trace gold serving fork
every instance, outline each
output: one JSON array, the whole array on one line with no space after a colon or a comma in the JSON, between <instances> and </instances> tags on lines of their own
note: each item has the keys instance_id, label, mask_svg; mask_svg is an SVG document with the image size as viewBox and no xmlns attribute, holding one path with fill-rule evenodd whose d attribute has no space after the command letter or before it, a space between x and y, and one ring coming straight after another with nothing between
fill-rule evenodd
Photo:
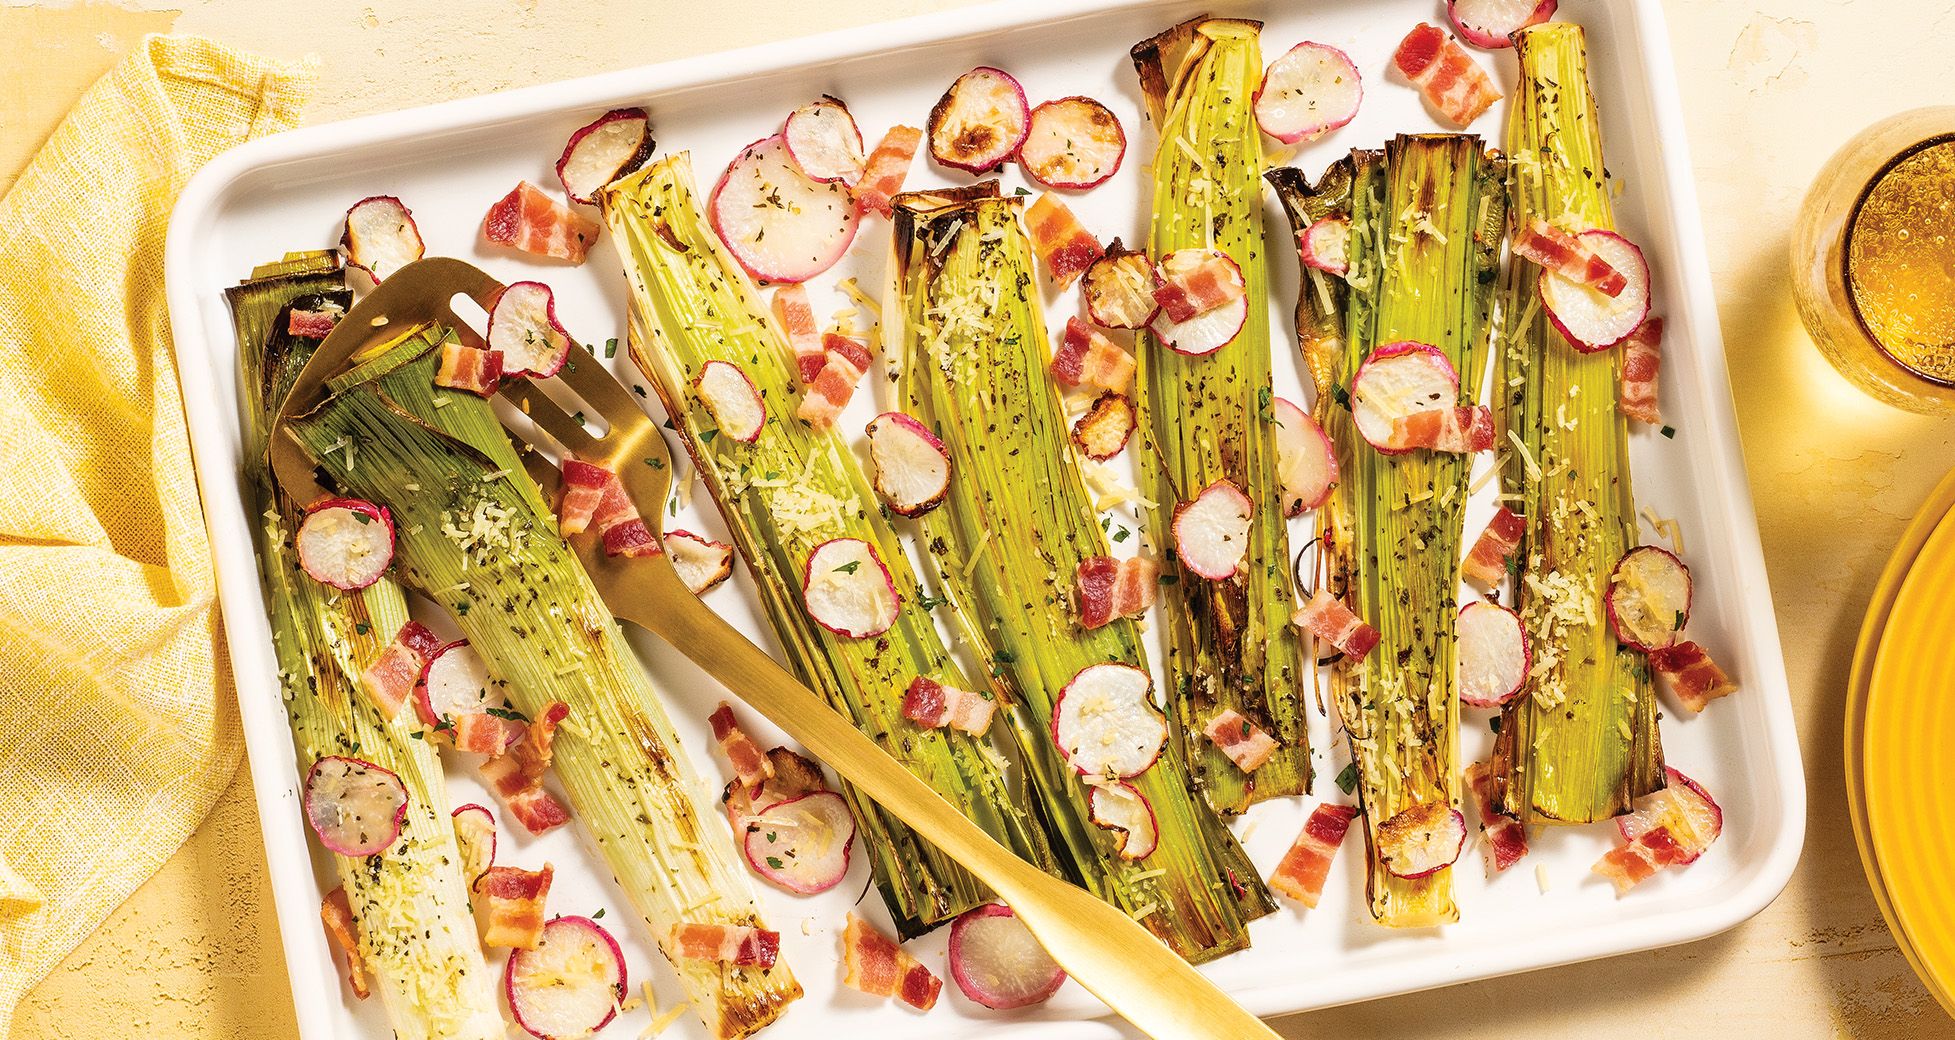
<instances>
[{"instance_id":1,"label":"gold serving fork","mask_svg":"<svg viewBox=\"0 0 1955 1040\"><path fill-rule=\"evenodd\" d=\"M572 537L572 546L612 613L660 636L857 788L991 886L1073 979L1155 1040L1275 1040L1276 1034L1119 909L1015 856L966 818L690 591L666 555L609 558L593 533ZM356 305L312 357L281 410L271 443L272 460L282 485L302 501L326 493L314 481L314 459L281 429L287 417L305 414L323 398L326 381L363 353L431 320L452 327L463 340L480 346L480 338L451 308L455 295L468 295L487 311L503 287L487 274L457 259L431 258L398 270ZM603 364L580 346L573 346L570 359L551 381L581 398L585 415L601 419L607 429L596 435L529 380L508 381L500 393L541 430L577 458L618 473L655 537L662 535L662 515L673 472L669 449L657 425ZM548 497L556 488L558 469L531 449L525 463Z\"/></svg>"}]
</instances>

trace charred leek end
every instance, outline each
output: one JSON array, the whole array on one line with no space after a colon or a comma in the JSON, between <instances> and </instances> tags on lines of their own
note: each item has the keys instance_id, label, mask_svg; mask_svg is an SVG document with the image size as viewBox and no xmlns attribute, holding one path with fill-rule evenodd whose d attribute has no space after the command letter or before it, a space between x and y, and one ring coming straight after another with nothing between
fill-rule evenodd
<instances>
[{"instance_id":1,"label":"charred leek end","mask_svg":"<svg viewBox=\"0 0 1955 1040\"><path fill-rule=\"evenodd\" d=\"M1299 348L1317 394L1312 416L1322 425L1335 402L1332 390L1343 362L1347 285L1342 277L1305 265L1300 267L1301 277L1296 314ZM1309 181L1298 168L1287 166L1270 170L1264 177L1275 189L1299 242L1306 229L1326 219L1349 218L1354 164L1350 157L1333 162L1315 184Z\"/></svg>"},{"instance_id":2,"label":"charred leek end","mask_svg":"<svg viewBox=\"0 0 1955 1040\"><path fill-rule=\"evenodd\" d=\"M388 506L398 525L397 565L407 583L448 610L516 709L534 718L552 701L565 701L571 710L553 745L553 769L584 829L654 935L664 938L678 922L755 926L761 924L751 882L696 771L685 761L670 720L616 623L571 551L486 399L433 385L437 355L454 333L430 326L417 329L331 382L332 396L292 427L339 490ZM784 962L763 970L685 959L672 963L691 1005L717 1039L745 1037L773 1021L803 992Z\"/></svg>"},{"instance_id":3,"label":"charred leek end","mask_svg":"<svg viewBox=\"0 0 1955 1040\"><path fill-rule=\"evenodd\" d=\"M289 336L282 321L295 304L308 309L347 304L349 297L335 259L301 257L255 270L253 279L229 291L239 343L244 426L260 518L256 539L284 701L302 774L322 755L348 755L372 762L398 775L409 795L401 835L381 854L358 858L329 853L353 911L362 960L372 969L393 1034L406 1040L504 1037L493 976L478 943L438 757L433 747L419 738L411 712L389 722L360 690L358 676L408 618L400 587L384 580L356 593L340 592L307 578L297 565L292 540L300 512L273 488L270 471L263 463L264 430L317 341Z\"/></svg>"},{"instance_id":4,"label":"charred leek end","mask_svg":"<svg viewBox=\"0 0 1955 1040\"><path fill-rule=\"evenodd\" d=\"M1087 667L1113 662L1146 667L1136 625L1124 619L1087 631L1072 605L1073 577L1081 560L1109 550L1075 455L1057 388L1045 373L1051 356L1034 276L1033 250L1018 221L1019 197L997 197L995 182L952 192L898 196L894 216L893 288L885 310L903 407L943 440L955 465L945 505L923 518L924 541L966 639L995 664L994 673L1013 695L1008 721L1018 733L1058 850L1085 888L1130 913L1182 956L1200 962L1247 946L1246 921L1271 910L1268 894L1230 832L1189 785L1185 756L1172 721L1163 757L1130 781L1150 806L1158 824L1159 845L1142 859L1122 858L1120 837L1090 820L1089 787L1054 744L1054 703L1068 681Z\"/></svg>"},{"instance_id":5,"label":"charred leek end","mask_svg":"<svg viewBox=\"0 0 1955 1040\"><path fill-rule=\"evenodd\" d=\"M1652 680L1643 656L1616 644L1602 602L1613 563L1637 541L1626 421L1616 406L1621 352L1579 353L1555 330L1538 305L1539 267L1516 257L1511 265L1505 299L1506 331L1499 353L1498 411L1512 450L1504 480L1530 523L1520 549L1521 575L1515 595L1537 656L1527 695L1505 710L1495 753L1495 792L1503 811L1529 821L1584 823L1627 812L1636 798L1665 785ZM1518 33L1521 81L1512 103L1509 144L1512 221L1519 227L1537 218L1587 229L1614 227L1598 122L1590 88L1583 32L1578 25L1552 22Z\"/></svg>"},{"instance_id":6,"label":"charred leek end","mask_svg":"<svg viewBox=\"0 0 1955 1040\"><path fill-rule=\"evenodd\" d=\"M966 677L947 651L893 529L839 430L817 432L794 416L800 383L787 342L741 270L712 232L699 205L687 155L665 158L604 190L603 204L633 287L631 357L654 384L752 572L769 619L797 674L996 840L1028 860L1052 868L1051 855L1019 781L1006 778L1005 759L989 740L950 729L921 729L902 716L903 691L920 675L959 689L984 690L984 682ZM985 886L874 803L848 789L877 882L904 937L913 936L992 898ZM896 624L876 640L843 637L814 622L800 594L808 558L816 547L834 538L857 538L874 546L903 600ZM767 403L765 426L750 444L720 436L696 389L696 375L711 360L739 364Z\"/></svg>"},{"instance_id":7,"label":"charred leek end","mask_svg":"<svg viewBox=\"0 0 1955 1040\"><path fill-rule=\"evenodd\" d=\"M1464 505L1468 496L1472 456L1423 451L1391 456L1362 443L1345 406L1332 409L1331 436L1349 447L1354 460L1336 494L1338 527L1327 552L1326 579L1381 636L1364 664L1338 663L1331 685L1356 766L1371 858L1368 885L1372 915L1388 926L1419 927L1457 920L1450 867L1420 878L1400 878L1386 870L1379 848L1380 827L1413 806L1459 802L1458 707L1453 629L1457 608ZM1489 320L1503 208L1501 171L1474 136L1398 137L1384 152L1355 155L1347 342L1340 373L1348 402L1349 378L1378 345L1408 340L1437 346L1462 376L1462 404L1473 403L1486 370Z\"/></svg>"},{"instance_id":8,"label":"charred leek end","mask_svg":"<svg viewBox=\"0 0 1955 1040\"><path fill-rule=\"evenodd\" d=\"M1186 572L1161 600L1168 675L1191 763L1211 805L1225 813L1239 813L1258 800L1308 791L1311 777L1305 725L1305 660L1289 616L1293 604L1286 523L1277 475L1268 322L1266 256L1261 185L1264 157L1251 102L1262 76L1258 22L1220 19L1188 22L1133 48L1135 63L1161 138L1153 163L1154 207L1149 249L1156 258L1185 247L1225 251L1241 270L1247 288L1247 320L1235 339L1209 356L1178 355L1147 333L1137 356L1143 490L1155 504L1148 539L1159 552L1172 545L1173 507L1224 478L1251 496L1253 510L1246 559L1232 578L1214 582ZM1279 741L1273 758L1246 775L1202 732L1212 719L1232 708Z\"/></svg>"}]
</instances>

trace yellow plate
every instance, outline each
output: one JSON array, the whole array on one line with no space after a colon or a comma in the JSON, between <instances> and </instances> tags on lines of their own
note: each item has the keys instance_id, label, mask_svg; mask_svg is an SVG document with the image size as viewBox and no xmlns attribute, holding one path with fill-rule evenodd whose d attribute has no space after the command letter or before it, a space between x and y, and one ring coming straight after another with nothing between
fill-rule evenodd
<instances>
[{"instance_id":1,"label":"yellow plate","mask_svg":"<svg viewBox=\"0 0 1955 1040\"><path fill-rule=\"evenodd\" d=\"M1847 704L1845 761L1850 813L1871 886L1898 944L1925 985L1951 1014L1955 1014L1955 903L1946 880L1955 858L1955 705L1949 689L1955 677L1955 472L1951 473L1930 497L1902 537L1876 589L1857 645Z\"/></svg>"}]
</instances>

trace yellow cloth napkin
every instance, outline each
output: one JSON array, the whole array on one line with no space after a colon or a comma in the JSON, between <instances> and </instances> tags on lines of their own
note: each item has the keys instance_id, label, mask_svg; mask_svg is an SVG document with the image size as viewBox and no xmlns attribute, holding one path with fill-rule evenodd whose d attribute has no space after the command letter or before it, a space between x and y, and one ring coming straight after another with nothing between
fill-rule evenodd
<instances>
[{"instance_id":1,"label":"yellow cloth napkin","mask_svg":"<svg viewBox=\"0 0 1955 1040\"><path fill-rule=\"evenodd\" d=\"M227 147L294 125L313 78L311 67L264 61L202 39L154 36L89 90L0 203L0 1037L7 1034L19 998L158 867L198 825L238 764L239 736L218 626L212 569L192 468L164 301L162 257L169 212L192 171Z\"/></svg>"}]
</instances>

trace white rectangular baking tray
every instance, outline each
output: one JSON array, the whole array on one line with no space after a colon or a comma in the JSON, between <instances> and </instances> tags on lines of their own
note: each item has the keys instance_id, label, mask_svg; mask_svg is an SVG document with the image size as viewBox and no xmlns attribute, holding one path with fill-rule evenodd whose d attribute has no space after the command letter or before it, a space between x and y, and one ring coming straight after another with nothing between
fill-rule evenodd
<instances>
[{"instance_id":1,"label":"white rectangular baking tray","mask_svg":"<svg viewBox=\"0 0 1955 1040\"><path fill-rule=\"evenodd\" d=\"M298 778L277 685L241 490L233 338L221 289L283 251L333 244L344 208L366 194L397 194L413 209L431 252L465 257L505 279L547 279L569 329L587 343L622 334L627 297L614 252L602 242L582 268L538 262L481 245L477 229L487 206L520 178L555 188L551 166L570 130L612 106L646 105L663 152L691 149L702 182L796 105L825 92L846 98L871 139L895 121L918 125L954 74L980 63L1001 66L1022 78L1033 100L1079 93L1101 98L1121 116L1131 142L1124 174L1072 203L1097 235L1144 241L1144 165L1152 149L1126 47L1200 11L1265 19L1265 59L1306 38L1344 47L1362 68L1367 96L1358 120L1289 160L1313 175L1349 147L1375 147L1392 133L1440 130L1413 91L1385 71L1395 43L1414 22L1436 16L1431 2L1026 0L973 8L296 131L243 146L216 159L188 185L171 223L167 251L168 292L189 419L298 1021L306 1040L388 1036L379 1008L357 1004L339 979L317 921L321 885L297 804ZM1254 949L1210 966L1211 977L1258 1014L1276 1015L1693 940L1730 928L1769 904L1789 878L1802 842L1805 798L1778 638L1736 431L1668 43L1658 0L1564 0L1560 17L1586 25L1622 227L1649 254L1669 331L1662 394L1676 439L1638 432L1632 453L1640 500L1687 530L1698 595L1692 629L1745 685L1698 719L1671 708L1662 726L1669 759L1715 791L1726 811L1724 836L1710 855L1619 900L1587 868L1607 845L1606 826L1542 832L1524 867L1488 883L1470 851L1457 874L1463 922L1441 930L1394 933L1365 915L1356 839L1334 867L1323 905L1307 914L1289 906L1253 926ZM986 1013L949 988L935 1012L923 1017L839 988L837 930L867 879L859 861L847 883L821 898L764 897L808 994L770 1036L872 1035L889 1040L990 1036L1090 1040L1131 1035L1076 985L1026 1013ZM634 982L651 978L668 1005L677 989L627 904L569 827L536 841L505 829L504 862L557 865L552 912L609 910ZM723 692L677 654L648 639L639 643L703 776L718 777L703 718ZM1305 400L1291 337L1295 263L1278 249L1271 308L1278 391ZM1258 807L1237 829L1266 869L1294 837L1310 800ZM818 295L845 274L879 286L887 225L871 221L845 264L817 283ZM744 571L710 601L768 647ZM1312 720L1321 799L1344 761L1321 717ZM492 804L466 769L453 769L452 799ZM968 180L919 158L909 187ZM675 525L722 530L702 493ZM1486 753L1485 713L1471 713L1463 761ZM942 933L912 944L942 974ZM640 1010L611 1025L610 1035L634 1036L648 1016ZM1474 128L1498 144L1504 105ZM1512 86L1513 57L1479 54ZM669 1037L704 1036L688 1018ZM1272 202L1272 237L1287 228Z\"/></svg>"}]
</instances>

